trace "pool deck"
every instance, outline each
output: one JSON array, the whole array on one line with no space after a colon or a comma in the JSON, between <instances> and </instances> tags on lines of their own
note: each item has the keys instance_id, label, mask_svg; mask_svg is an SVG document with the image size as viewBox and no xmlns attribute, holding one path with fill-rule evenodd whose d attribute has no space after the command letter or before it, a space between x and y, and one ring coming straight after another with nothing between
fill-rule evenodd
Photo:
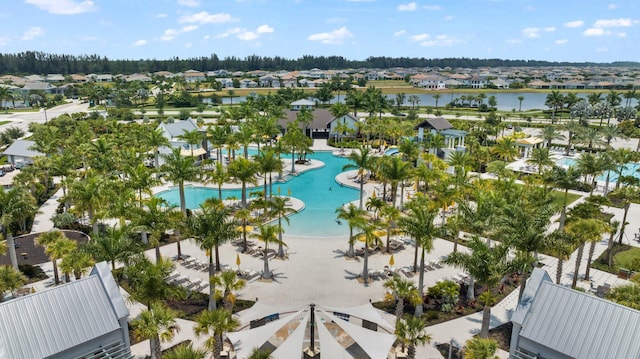
<instances>
[{"instance_id":1,"label":"pool deck","mask_svg":"<svg viewBox=\"0 0 640 359\"><path fill-rule=\"evenodd\" d=\"M272 282L263 282L254 277L238 295L240 299L264 301L269 304L287 307L316 303L328 306L353 306L382 300L385 292L382 279L374 280L365 285L356 279L363 269L363 257L345 258L344 253L348 246L346 237L307 238L284 235L284 240L287 244L288 257L284 259L270 259L269 266L275 277ZM417 358L442 358L432 345L448 342L452 339L460 345L479 331L481 312L429 327L426 331L432 335L432 344L419 347ZM259 272L263 270L263 260L240 252L239 248L225 243L220 249L221 264L232 268L236 266L236 256L240 257L240 269ZM517 290L492 308L491 328L508 322L517 300ZM39 232L53 228L50 218L55 212L58 197L54 196L40 209L35 220ZM611 274L592 269L591 281L580 281L579 286L587 290L592 286L607 284L613 286L627 282ZM640 217L640 205L632 204L629 213L629 224L624 242L640 248L640 242L633 240L633 233L640 232L640 222L633 220ZM457 275L461 270L447 266L425 272L425 288L433 285L439 280ZM194 345L200 345L204 339L195 337L192 331L193 321L178 320L182 330L173 341L161 345L165 348L187 339L194 341ZM427 255L427 260L441 260L452 251L453 243L436 238L433 251ZM412 264L415 247L405 244L405 248L393 254L396 269ZM369 257L369 270L380 270L389 264L391 255L377 252ZM192 240L182 240L182 252L203 261L206 255ZM207 280L207 273L176 264L176 270L192 279ZM570 283L574 268L575 252L564 266L562 281L565 285ZM141 358L149 354L148 341L131 346L135 357ZM557 260L552 257L541 256L541 260L550 275L554 279ZM166 257L175 257L178 249L174 243L161 247L161 254ZM350 178L349 173L343 173L336 178L343 184L359 188L359 184ZM139 304L129 304L131 319L145 308ZM363 186L367 197L380 185L372 181ZM608 207L607 211L612 213L617 220L622 220L623 209ZM314 150L331 150L324 141L314 140ZM594 257L600 255L607 247L604 239L597 244ZM44 290L49 280L31 284L37 291ZM48 275L52 275L51 261L40 265ZM396 321L393 315L382 314L392 324ZM294 207L304 205L293 197L292 202ZM152 249L145 253L151 258L155 257ZM587 259L583 257L581 267L583 271ZM498 353L503 358L507 357L506 352L502 351ZM312 169L316 165L312 163L304 169ZM418 275L411 278L417 283ZM355 248L363 246L359 241ZM459 250L467 250L461 246Z\"/></svg>"}]
</instances>

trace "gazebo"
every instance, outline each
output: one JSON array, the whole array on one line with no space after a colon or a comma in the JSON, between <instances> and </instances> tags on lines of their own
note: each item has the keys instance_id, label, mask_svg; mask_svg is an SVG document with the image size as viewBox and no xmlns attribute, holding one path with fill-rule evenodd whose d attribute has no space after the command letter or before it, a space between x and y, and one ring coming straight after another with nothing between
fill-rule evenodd
<instances>
[{"instance_id":1,"label":"gazebo","mask_svg":"<svg viewBox=\"0 0 640 359\"><path fill-rule=\"evenodd\" d=\"M524 138L516 140L517 147L518 146L524 148L523 155L524 158L528 158L530 155L532 149L535 148L539 148L544 146L544 140L538 137L532 136L533 137Z\"/></svg>"}]
</instances>

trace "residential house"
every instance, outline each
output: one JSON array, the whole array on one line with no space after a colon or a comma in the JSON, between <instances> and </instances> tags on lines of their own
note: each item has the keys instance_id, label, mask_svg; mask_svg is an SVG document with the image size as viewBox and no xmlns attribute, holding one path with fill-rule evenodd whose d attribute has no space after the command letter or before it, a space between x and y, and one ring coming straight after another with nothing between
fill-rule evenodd
<instances>
[{"instance_id":1,"label":"residential house","mask_svg":"<svg viewBox=\"0 0 640 359\"><path fill-rule=\"evenodd\" d=\"M192 83L204 81L206 80L206 77L204 73L196 70L188 70L183 73L184 80L188 83Z\"/></svg>"},{"instance_id":2,"label":"residential house","mask_svg":"<svg viewBox=\"0 0 640 359\"><path fill-rule=\"evenodd\" d=\"M511 319L513 324L509 359L529 359L533 358L562 359L572 358L589 359L612 358L640 358L640 311L635 310L592 295L553 283L547 272L535 267L528 281L522 297Z\"/></svg>"},{"instance_id":3,"label":"residential house","mask_svg":"<svg viewBox=\"0 0 640 359\"><path fill-rule=\"evenodd\" d=\"M313 138L328 138L330 128L330 124L335 118L328 109L316 109L312 111L313 119L307 126L306 131L309 136ZM280 119L278 123L284 133L288 124L296 120L300 111L286 110L284 112L285 117ZM301 124L299 128L303 128Z\"/></svg>"},{"instance_id":4,"label":"residential house","mask_svg":"<svg viewBox=\"0 0 640 359\"><path fill-rule=\"evenodd\" d=\"M43 82L28 82L19 90L23 93L28 93L31 91L42 91L47 94L60 94L63 92L59 88L49 83Z\"/></svg>"},{"instance_id":5,"label":"residential house","mask_svg":"<svg viewBox=\"0 0 640 359\"><path fill-rule=\"evenodd\" d=\"M170 147L162 147L158 150L160 154L167 154L171 152L173 148L181 148L181 154L185 156L193 156L199 159L203 159L208 157L208 144L204 137L206 130L200 128L192 118L188 118L187 120L176 121L172 123L160 123L158 127L162 132L163 136L169 139ZM191 145L181 138L186 132L199 131L203 136L203 141L199 144L195 144ZM160 161L162 164L162 159Z\"/></svg>"},{"instance_id":6,"label":"residential house","mask_svg":"<svg viewBox=\"0 0 640 359\"><path fill-rule=\"evenodd\" d=\"M0 353L3 358L13 358L34 359L38 358L57 359L75 358L92 359L102 358L123 359L131 359L128 325L127 321L129 314L123 298L106 262L102 262L95 265L89 276L75 281L13 299L0 304L0 325L3 329L0 339Z\"/></svg>"},{"instance_id":7,"label":"residential house","mask_svg":"<svg viewBox=\"0 0 640 359\"><path fill-rule=\"evenodd\" d=\"M44 81L49 82L61 82L65 81L65 77L61 74L48 74L44 80Z\"/></svg>"},{"instance_id":8,"label":"residential house","mask_svg":"<svg viewBox=\"0 0 640 359\"><path fill-rule=\"evenodd\" d=\"M464 81L465 84L471 88L478 89L485 88L487 84L487 80L484 78L477 75L474 75Z\"/></svg>"},{"instance_id":9,"label":"residential house","mask_svg":"<svg viewBox=\"0 0 640 359\"><path fill-rule=\"evenodd\" d=\"M78 74L71 74L70 77L73 82L78 83L84 83L88 82L88 80L86 76Z\"/></svg>"},{"instance_id":10,"label":"residential house","mask_svg":"<svg viewBox=\"0 0 640 359\"><path fill-rule=\"evenodd\" d=\"M441 76L428 74L419 74L411 77L410 82L413 86L428 89L432 89L441 90L446 88L445 82L445 78Z\"/></svg>"},{"instance_id":11,"label":"residential house","mask_svg":"<svg viewBox=\"0 0 640 359\"><path fill-rule=\"evenodd\" d=\"M465 151L465 138L467 134L466 131L454 129L452 124L443 117L428 118L414 127L418 130L418 135L416 139L419 142L425 142L427 139L424 132L427 130L430 136L441 135L444 139L444 148L435 148L429 149L434 151L440 158L446 159L450 153L456 151L461 152Z\"/></svg>"},{"instance_id":12,"label":"residential house","mask_svg":"<svg viewBox=\"0 0 640 359\"><path fill-rule=\"evenodd\" d=\"M39 75L35 75L29 75L24 77L26 83L33 82L44 82L45 80L45 78Z\"/></svg>"},{"instance_id":13,"label":"residential house","mask_svg":"<svg viewBox=\"0 0 640 359\"><path fill-rule=\"evenodd\" d=\"M152 80L151 77L148 76L143 74L133 74L125 76L125 81L130 82L136 81L143 82L149 82Z\"/></svg>"},{"instance_id":14,"label":"residential house","mask_svg":"<svg viewBox=\"0 0 640 359\"><path fill-rule=\"evenodd\" d=\"M293 101L290 105L291 110L298 111L298 110L307 109L313 110L315 106L315 102L308 99L301 99L299 100Z\"/></svg>"},{"instance_id":15,"label":"residential house","mask_svg":"<svg viewBox=\"0 0 640 359\"><path fill-rule=\"evenodd\" d=\"M258 83L255 81L248 79L244 79L240 80L240 88L256 88L258 87Z\"/></svg>"},{"instance_id":16,"label":"residential house","mask_svg":"<svg viewBox=\"0 0 640 359\"><path fill-rule=\"evenodd\" d=\"M358 120L351 115L352 114L348 114L340 117L334 117L329 123L329 136L334 137L336 141L339 141L342 137L347 136L352 136L356 134L358 130L358 125L357 127Z\"/></svg>"},{"instance_id":17,"label":"residential house","mask_svg":"<svg viewBox=\"0 0 640 359\"><path fill-rule=\"evenodd\" d=\"M4 150L3 155L7 156L7 161L15 166L17 165L24 164L25 165L34 163L34 158L40 156L45 156L45 154L34 150L32 148L35 144L35 142L30 140L15 140L8 148Z\"/></svg>"}]
</instances>

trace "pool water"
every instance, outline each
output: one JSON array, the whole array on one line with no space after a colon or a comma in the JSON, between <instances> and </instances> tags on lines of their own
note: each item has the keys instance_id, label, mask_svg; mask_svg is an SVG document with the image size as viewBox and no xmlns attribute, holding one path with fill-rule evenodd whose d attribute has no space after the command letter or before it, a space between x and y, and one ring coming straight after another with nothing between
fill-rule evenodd
<instances>
[{"instance_id":1,"label":"pool water","mask_svg":"<svg viewBox=\"0 0 640 359\"><path fill-rule=\"evenodd\" d=\"M324 167L307 171L297 176L293 176L289 181L282 183L273 182L273 191L276 195L279 187L281 195L286 195L291 191L291 196L304 202L305 208L300 212L289 217L289 226L283 221L284 230L287 235L316 237L329 236L348 236L349 231L346 223L339 225L336 221L335 209L344 204L359 199L359 190L342 186L335 181L336 175L342 172L342 167L350 161L346 158L333 156L330 152L323 152L319 151L307 157L324 162ZM218 188L192 187L185 187L186 207L195 210L205 199L218 196ZM174 205L179 205L179 193L177 188L173 188L155 195ZM235 197L241 199L241 190L223 190L223 198ZM262 190L262 185L254 190ZM252 189L248 189L247 193L251 193Z\"/></svg>"},{"instance_id":2,"label":"pool water","mask_svg":"<svg viewBox=\"0 0 640 359\"><path fill-rule=\"evenodd\" d=\"M640 163L628 163L623 167L625 167L622 172L622 176L632 176L640 179ZM571 167L576 165L576 160L568 157L564 157L557 160L556 163L558 166L565 167ZM611 171L609 174L609 181L612 183L616 183L618 179L618 175L616 171ZM607 172L599 175L596 179L599 181L606 182Z\"/></svg>"}]
</instances>

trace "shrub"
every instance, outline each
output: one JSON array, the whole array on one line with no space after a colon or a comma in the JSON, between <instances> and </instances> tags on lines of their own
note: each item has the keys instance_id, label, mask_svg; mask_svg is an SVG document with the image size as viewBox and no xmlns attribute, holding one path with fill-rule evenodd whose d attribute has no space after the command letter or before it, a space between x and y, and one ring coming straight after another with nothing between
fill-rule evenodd
<instances>
[{"instance_id":1,"label":"shrub","mask_svg":"<svg viewBox=\"0 0 640 359\"><path fill-rule=\"evenodd\" d=\"M18 267L21 273L22 272L29 280L29 282L31 282L43 280L49 278L39 266L35 266L28 264L19 264Z\"/></svg>"},{"instance_id":2,"label":"shrub","mask_svg":"<svg viewBox=\"0 0 640 359\"><path fill-rule=\"evenodd\" d=\"M55 227L61 229L68 229L72 227L77 222L77 218L72 214L68 212L64 213L53 215L51 219Z\"/></svg>"}]
</instances>

